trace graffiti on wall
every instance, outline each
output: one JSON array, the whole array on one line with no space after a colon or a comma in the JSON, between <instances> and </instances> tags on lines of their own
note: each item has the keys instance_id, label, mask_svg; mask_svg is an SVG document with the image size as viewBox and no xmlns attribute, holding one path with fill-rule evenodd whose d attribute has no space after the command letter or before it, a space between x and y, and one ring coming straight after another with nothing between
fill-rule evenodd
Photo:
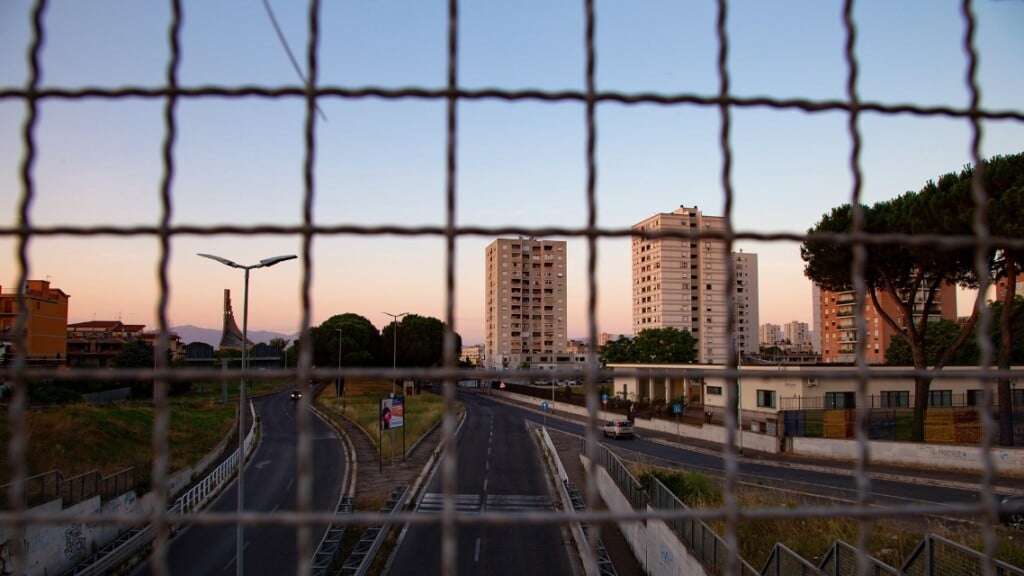
<instances>
[{"instance_id":1,"label":"graffiti on wall","mask_svg":"<svg viewBox=\"0 0 1024 576\"><path fill-rule=\"evenodd\" d=\"M76 564L84 560L88 554L87 540L84 531L83 525L79 523L73 523L65 530L64 537L65 541L64 550L64 554L66 558Z\"/></svg>"}]
</instances>

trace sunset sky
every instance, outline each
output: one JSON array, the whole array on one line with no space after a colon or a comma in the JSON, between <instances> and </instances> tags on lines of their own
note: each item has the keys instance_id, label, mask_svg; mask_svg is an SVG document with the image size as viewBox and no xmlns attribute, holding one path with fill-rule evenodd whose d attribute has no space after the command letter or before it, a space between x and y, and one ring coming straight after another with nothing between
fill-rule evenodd
<instances>
[{"instance_id":1,"label":"sunset sky","mask_svg":"<svg viewBox=\"0 0 1024 576\"><path fill-rule=\"evenodd\" d=\"M316 129L314 222L325 225L445 225L445 100L322 99ZM301 98L251 99L181 98L175 111L178 128L172 196L174 224L302 224L304 103ZM585 106L574 102L472 100L457 105L457 224L476 226L586 226ZM43 100L36 132L35 197L28 214L36 225L154 225L160 222L164 100L136 98L106 100ZM708 215L724 215L718 108L600 103L597 113L597 226L621 230L656 213L694 204ZM731 133L735 230L805 233L826 211L851 199L849 115L843 113L733 107ZM846 70L840 0L730 1L728 15L730 90L736 96L846 100ZM715 1L599 0L596 4L597 90L714 96L718 91ZM858 95L867 102L967 107L964 31L958 0L894 0L857 3ZM465 88L580 90L585 88L583 2L540 0L460 2L459 85ZM325 1L322 6L318 82L321 86L445 87L447 3L434 1ZM445 319L444 238L338 235L315 238L312 259L312 325L343 312L359 313L381 328L393 313L408 312ZM54 0L44 15L46 40L41 58L43 87L162 86L166 77L170 8L162 2ZM158 244L153 237L39 237L29 242L30 279L47 279L70 296L70 322L117 318L156 329ZM260 0L185 1L179 81L183 86L293 86L300 82ZM970 125L963 119L868 113L861 115L863 199L869 203L895 196L970 163ZM250 265L265 257L300 253L300 236L177 236L172 241L169 324L220 328L222 290L230 288L240 317L243 273L195 255L204 251ZM982 107L1024 112L1024 1L980 0L974 3ZM759 255L760 322L811 321L811 287L803 272L797 243L740 242L737 247ZM252 272L249 329L293 333L301 328L301 260ZM598 331L630 334L630 240L612 237L598 242ZM485 247L494 238L470 236L456 241L456 329L468 345L483 340ZM20 181L26 104L17 98L0 99L0 227L16 226L24 189ZM31 24L28 0L2 0L0 4L0 90L26 87ZM569 338L586 333L586 243L569 238ZM272 0L273 10L299 63L306 61L307 9L302 3ZM984 122L983 156L1024 152L1024 121ZM16 237L0 235L0 286L12 292L19 276Z\"/></svg>"}]
</instances>

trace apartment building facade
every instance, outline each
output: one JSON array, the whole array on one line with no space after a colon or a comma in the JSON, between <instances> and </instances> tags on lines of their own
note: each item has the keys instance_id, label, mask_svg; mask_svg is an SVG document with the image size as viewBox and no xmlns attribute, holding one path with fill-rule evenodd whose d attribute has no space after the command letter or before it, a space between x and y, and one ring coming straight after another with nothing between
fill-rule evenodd
<instances>
[{"instance_id":1,"label":"apartment building facade","mask_svg":"<svg viewBox=\"0 0 1024 576\"><path fill-rule=\"evenodd\" d=\"M24 300L26 307L24 334L25 355L28 365L64 365L67 354L67 325L70 296L59 289L51 287L50 282L46 280L28 280L25 285ZM20 311L17 292L5 292L0 286L0 337L5 353L12 356L17 353L15 331Z\"/></svg>"},{"instance_id":2,"label":"apartment building facade","mask_svg":"<svg viewBox=\"0 0 1024 576\"><path fill-rule=\"evenodd\" d=\"M837 292L819 289L819 304L821 323L821 358L823 363L852 363L856 361L855 350L858 340L855 318L855 308L856 300L854 291ZM898 332L887 323L868 295L864 303L865 333L866 340L863 348L866 363L880 365L885 363L885 355L891 341ZM930 321L946 320L957 321L955 284L943 284L935 295L929 311ZM899 322L902 318L896 300L886 293L880 293L879 302L883 310ZM922 292L914 299L915 323L924 311L925 296Z\"/></svg>"},{"instance_id":3,"label":"apartment building facade","mask_svg":"<svg viewBox=\"0 0 1024 576\"><path fill-rule=\"evenodd\" d=\"M484 365L489 368L552 368L570 361L567 351L567 251L566 242L521 237L513 239L497 239L485 248L486 271L485 288L485 334Z\"/></svg>"},{"instance_id":4,"label":"apartment building facade","mask_svg":"<svg viewBox=\"0 0 1024 576\"><path fill-rule=\"evenodd\" d=\"M728 254L722 240L699 236L711 232L722 232L725 228L725 218L705 215L695 207L681 206L673 212L656 214L634 225L632 229L638 232L667 234L647 237L636 234L632 240L632 322L634 334L646 329L672 327L689 332L698 342L698 362L706 364L724 364L728 358L728 337L734 336L738 350L742 353L755 354L759 349L759 321L757 255L743 252ZM728 307L730 299L735 302L737 315L734 334L728 335ZM727 267L730 258L734 262L736 275L733 290L727 286Z\"/></svg>"}]
</instances>

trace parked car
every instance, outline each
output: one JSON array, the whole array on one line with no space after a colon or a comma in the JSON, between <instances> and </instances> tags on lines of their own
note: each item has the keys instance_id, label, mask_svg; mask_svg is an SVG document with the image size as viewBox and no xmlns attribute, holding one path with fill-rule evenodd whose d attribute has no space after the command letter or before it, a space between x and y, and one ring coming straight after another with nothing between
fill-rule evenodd
<instances>
[{"instance_id":1,"label":"parked car","mask_svg":"<svg viewBox=\"0 0 1024 576\"><path fill-rule=\"evenodd\" d=\"M632 423L628 420L615 420L606 422L603 428L603 433L605 437L622 438L634 438L634 433Z\"/></svg>"},{"instance_id":2,"label":"parked car","mask_svg":"<svg viewBox=\"0 0 1024 576\"><path fill-rule=\"evenodd\" d=\"M1008 496L1003 498L1001 502L1000 521L1007 525L1015 527L1019 529L1024 529L1024 496Z\"/></svg>"},{"instance_id":3,"label":"parked car","mask_svg":"<svg viewBox=\"0 0 1024 576\"><path fill-rule=\"evenodd\" d=\"M290 396L291 400L298 400L302 397L301 392L299 389L295 389L291 392Z\"/></svg>"}]
</instances>

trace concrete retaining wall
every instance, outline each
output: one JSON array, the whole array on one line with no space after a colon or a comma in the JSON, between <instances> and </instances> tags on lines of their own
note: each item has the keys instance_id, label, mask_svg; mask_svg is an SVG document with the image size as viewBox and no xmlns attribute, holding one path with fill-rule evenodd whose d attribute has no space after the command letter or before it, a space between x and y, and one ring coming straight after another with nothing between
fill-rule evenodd
<instances>
[{"instance_id":1,"label":"concrete retaining wall","mask_svg":"<svg viewBox=\"0 0 1024 576\"><path fill-rule=\"evenodd\" d=\"M639 521L619 521L618 526L637 559L641 564L645 573L651 576L691 576L706 573L703 563L698 559L690 554L686 547L664 522L650 519L645 522ZM597 466L596 477L599 493L610 512L632 512L632 505L603 467ZM581 456L581 460L589 476L593 465L589 458Z\"/></svg>"},{"instance_id":2,"label":"concrete retaining wall","mask_svg":"<svg viewBox=\"0 0 1024 576\"><path fill-rule=\"evenodd\" d=\"M980 472L984 469L983 454L981 447L962 445L923 444L906 442L870 441L869 446L871 462L935 468L963 471ZM792 437L791 441L794 453L805 455L846 460L856 460L858 447L856 440L841 440L814 438ZM1001 474L1024 475L1024 448L995 447L989 450L996 471Z\"/></svg>"},{"instance_id":3,"label":"concrete retaining wall","mask_svg":"<svg viewBox=\"0 0 1024 576\"><path fill-rule=\"evenodd\" d=\"M872 463L939 468L962 471L979 472L984 470L983 453L979 446L930 444L883 441L870 441L869 446ZM677 436L679 443L685 444L687 439L697 439L724 445L726 441L726 429L717 425L705 425L701 427L661 420L635 419L634 426L640 434L646 429ZM789 451L795 454L847 461L857 460L857 441L819 438L788 437ZM1024 476L1024 448L994 447L990 451L996 471L1001 474ZM740 444L743 448L761 452L775 454L781 452L779 439L770 435L744 430ZM519 402L539 407L541 402L547 402L552 409L586 417L587 410L580 406L502 391L494 391L494 394ZM605 415L599 411L599 419L603 420Z\"/></svg>"},{"instance_id":4,"label":"concrete retaining wall","mask_svg":"<svg viewBox=\"0 0 1024 576\"><path fill-rule=\"evenodd\" d=\"M94 553L96 549L117 537L119 527L108 524L93 524L77 522L69 522L62 524L27 524L23 536L27 565L19 569L17 573L32 576L61 573L71 568ZM100 497L96 496L64 509L60 499L32 509L35 512L54 514L64 512L73 516L93 515L134 513L137 500L135 492L130 492L101 504ZM0 528L0 556L9 561L11 552L10 538L15 536L10 526Z\"/></svg>"}]
</instances>

